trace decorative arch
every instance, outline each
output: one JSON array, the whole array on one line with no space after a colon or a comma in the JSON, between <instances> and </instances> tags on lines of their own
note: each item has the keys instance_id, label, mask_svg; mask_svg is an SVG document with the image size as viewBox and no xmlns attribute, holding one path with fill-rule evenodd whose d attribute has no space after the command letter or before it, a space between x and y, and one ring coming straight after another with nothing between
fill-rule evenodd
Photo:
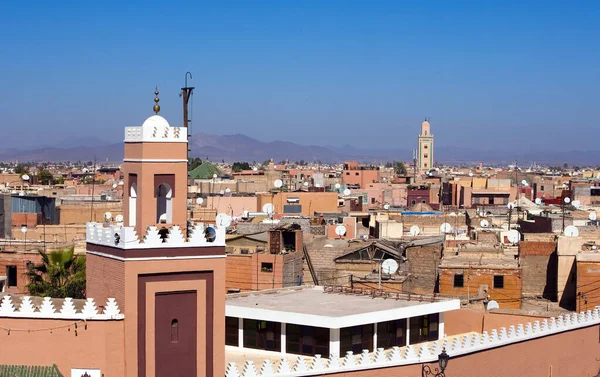
<instances>
[{"instance_id":1,"label":"decorative arch","mask_svg":"<svg viewBox=\"0 0 600 377\"><path fill-rule=\"evenodd\" d=\"M134 226L136 225L137 211L137 183L132 183L130 187L129 198L129 213L128 226Z\"/></svg>"},{"instance_id":2,"label":"decorative arch","mask_svg":"<svg viewBox=\"0 0 600 377\"><path fill-rule=\"evenodd\" d=\"M157 206L156 217L157 215L156 222L159 223L164 223L168 224L172 223L172 201L173 191L170 185L166 183L161 183L157 188L156 196L157 200L156 204Z\"/></svg>"}]
</instances>

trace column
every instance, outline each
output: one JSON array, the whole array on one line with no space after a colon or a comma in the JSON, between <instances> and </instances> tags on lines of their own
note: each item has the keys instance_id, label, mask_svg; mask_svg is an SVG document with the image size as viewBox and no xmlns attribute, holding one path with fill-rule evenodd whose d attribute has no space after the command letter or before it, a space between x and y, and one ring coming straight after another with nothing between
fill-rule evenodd
<instances>
[{"instance_id":1,"label":"column","mask_svg":"<svg viewBox=\"0 0 600 377\"><path fill-rule=\"evenodd\" d=\"M286 354L286 323L281 323L281 335L280 339L281 345L281 353Z\"/></svg>"},{"instance_id":2,"label":"column","mask_svg":"<svg viewBox=\"0 0 600 377\"><path fill-rule=\"evenodd\" d=\"M377 338L378 324L376 323L374 323L373 341L373 350L371 351L375 352L377 349Z\"/></svg>"},{"instance_id":3,"label":"column","mask_svg":"<svg viewBox=\"0 0 600 377\"><path fill-rule=\"evenodd\" d=\"M335 356L338 357L340 356L340 330L339 328L335 329L331 328L333 329L330 329L330 354Z\"/></svg>"},{"instance_id":4,"label":"column","mask_svg":"<svg viewBox=\"0 0 600 377\"><path fill-rule=\"evenodd\" d=\"M442 312L439 313L438 332L438 339L442 339L445 337L444 330L445 332L444 319L444 313Z\"/></svg>"},{"instance_id":5,"label":"column","mask_svg":"<svg viewBox=\"0 0 600 377\"><path fill-rule=\"evenodd\" d=\"M243 318L239 318L238 321L238 346L239 348L243 348L244 347L243 340L244 330L243 323Z\"/></svg>"},{"instance_id":6,"label":"column","mask_svg":"<svg viewBox=\"0 0 600 377\"><path fill-rule=\"evenodd\" d=\"M407 347L410 343L410 318L406 318L406 345Z\"/></svg>"}]
</instances>

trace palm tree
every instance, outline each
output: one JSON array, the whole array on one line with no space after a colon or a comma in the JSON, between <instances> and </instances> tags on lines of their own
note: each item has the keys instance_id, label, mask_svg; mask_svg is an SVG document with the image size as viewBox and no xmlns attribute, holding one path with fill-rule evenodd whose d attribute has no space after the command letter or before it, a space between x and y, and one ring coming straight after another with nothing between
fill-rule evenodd
<instances>
[{"instance_id":1,"label":"palm tree","mask_svg":"<svg viewBox=\"0 0 600 377\"><path fill-rule=\"evenodd\" d=\"M39 250L42 260L40 264L31 263L27 267L26 275L30 282L27 287L31 295L47 297L62 298L68 297L75 298L85 298L86 279L85 262L85 258L75 255L73 247L50 252L49 253Z\"/></svg>"}]
</instances>

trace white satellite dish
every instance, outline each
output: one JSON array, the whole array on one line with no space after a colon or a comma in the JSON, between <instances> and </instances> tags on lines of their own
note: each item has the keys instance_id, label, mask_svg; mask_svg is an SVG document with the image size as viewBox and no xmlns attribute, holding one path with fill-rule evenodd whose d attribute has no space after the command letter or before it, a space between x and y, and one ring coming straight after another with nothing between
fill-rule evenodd
<instances>
[{"instance_id":1,"label":"white satellite dish","mask_svg":"<svg viewBox=\"0 0 600 377\"><path fill-rule=\"evenodd\" d=\"M167 221L167 215L168 214L164 213L160 215L159 219L159 223L166 223Z\"/></svg>"},{"instance_id":2,"label":"white satellite dish","mask_svg":"<svg viewBox=\"0 0 600 377\"><path fill-rule=\"evenodd\" d=\"M489 223L488 220L484 219L480 221L480 226L483 228L487 228L489 227Z\"/></svg>"},{"instance_id":3,"label":"white satellite dish","mask_svg":"<svg viewBox=\"0 0 600 377\"><path fill-rule=\"evenodd\" d=\"M224 227L228 227L231 223L232 220L230 216L224 213L221 213L216 216L216 223L219 228Z\"/></svg>"},{"instance_id":4,"label":"white satellite dish","mask_svg":"<svg viewBox=\"0 0 600 377\"><path fill-rule=\"evenodd\" d=\"M473 173L471 172L470 171L468 175L471 177L473 176Z\"/></svg>"},{"instance_id":5,"label":"white satellite dish","mask_svg":"<svg viewBox=\"0 0 600 377\"><path fill-rule=\"evenodd\" d=\"M540 205L542 204L542 200L540 198L536 198L535 200L535 204Z\"/></svg>"},{"instance_id":6,"label":"white satellite dish","mask_svg":"<svg viewBox=\"0 0 600 377\"><path fill-rule=\"evenodd\" d=\"M510 210L514 209L515 205L513 202L511 202L507 204L507 208Z\"/></svg>"},{"instance_id":7,"label":"white satellite dish","mask_svg":"<svg viewBox=\"0 0 600 377\"><path fill-rule=\"evenodd\" d=\"M499 309L499 305L496 300L492 300L487 303L487 310L498 309Z\"/></svg>"},{"instance_id":8,"label":"white satellite dish","mask_svg":"<svg viewBox=\"0 0 600 377\"><path fill-rule=\"evenodd\" d=\"M395 260L391 259L385 259L381 265L382 274L383 273L390 275L394 274L398 269L398 264Z\"/></svg>"},{"instance_id":9,"label":"white satellite dish","mask_svg":"<svg viewBox=\"0 0 600 377\"><path fill-rule=\"evenodd\" d=\"M115 182L112 186L113 189L116 189L118 186Z\"/></svg>"},{"instance_id":10,"label":"white satellite dish","mask_svg":"<svg viewBox=\"0 0 600 377\"><path fill-rule=\"evenodd\" d=\"M89 169L85 168L83 168L82 171L84 173L88 173L89 171Z\"/></svg>"},{"instance_id":11,"label":"white satellite dish","mask_svg":"<svg viewBox=\"0 0 600 377\"><path fill-rule=\"evenodd\" d=\"M563 200L563 201L565 204L569 204L571 201L571 200L569 197L565 197Z\"/></svg>"},{"instance_id":12,"label":"white satellite dish","mask_svg":"<svg viewBox=\"0 0 600 377\"><path fill-rule=\"evenodd\" d=\"M218 176L215 172L212 177L214 178L212 179L216 179Z\"/></svg>"},{"instance_id":13,"label":"white satellite dish","mask_svg":"<svg viewBox=\"0 0 600 377\"><path fill-rule=\"evenodd\" d=\"M202 197L199 197L196 199L196 203L199 205L203 204L204 200Z\"/></svg>"},{"instance_id":14,"label":"white satellite dish","mask_svg":"<svg viewBox=\"0 0 600 377\"><path fill-rule=\"evenodd\" d=\"M112 217L112 216L111 212L106 212L104 215L104 219L106 220L110 220Z\"/></svg>"},{"instance_id":15,"label":"white satellite dish","mask_svg":"<svg viewBox=\"0 0 600 377\"><path fill-rule=\"evenodd\" d=\"M521 182L521 183L523 186L527 186L528 184L528 183L524 178Z\"/></svg>"},{"instance_id":16,"label":"white satellite dish","mask_svg":"<svg viewBox=\"0 0 600 377\"><path fill-rule=\"evenodd\" d=\"M589 219L593 221L597 219L597 214L595 212L591 212L590 214L589 212Z\"/></svg>"},{"instance_id":17,"label":"white satellite dish","mask_svg":"<svg viewBox=\"0 0 600 377\"><path fill-rule=\"evenodd\" d=\"M336 189L340 189L341 185L338 183L336 183L335 186Z\"/></svg>"},{"instance_id":18,"label":"white satellite dish","mask_svg":"<svg viewBox=\"0 0 600 377\"><path fill-rule=\"evenodd\" d=\"M343 193L345 196L349 196L351 193L350 189L345 189L343 192Z\"/></svg>"},{"instance_id":19,"label":"white satellite dish","mask_svg":"<svg viewBox=\"0 0 600 377\"><path fill-rule=\"evenodd\" d=\"M231 191L231 189L230 188L226 188L225 191L225 193L230 193Z\"/></svg>"},{"instance_id":20,"label":"white satellite dish","mask_svg":"<svg viewBox=\"0 0 600 377\"><path fill-rule=\"evenodd\" d=\"M484 217L485 215L485 213L484 212L480 212L479 215L480 217Z\"/></svg>"},{"instance_id":21,"label":"white satellite dish","mask_svg":"<svg viewBox=\"0 0 600 377\"><path fill-rule=\"evenodd\" d=\"M385 203L383 207L385 210L389 210L390 206L387 202L386 205Z\"/></svg>"},{"instance_id":22,"label":"white satellite dish","mask_svg":"<svg viewBox=\"0 0 600 377\"><path fill-rule=\"evenodd\" d=\"M281 188L283 185L283 181L279 179L278 179L274 181L274 187L277 188Z\"/></svg>"},{"instance_id":23,"label":"white satellite dish","mask_svg":"<svg viewBox=\"0 0 600 377\"><path fill-rule=\"evenodd\" d=\"M309 182L305 182L302 184L306 187L310 186L309 185Z\"/></svg>"},{"instance_id":24,"label":"white satellite dish","mask_svg":"<svg viewBox=\"0 0 600 377\"><path fill-rule=\"evenodd\" d=\"M258 171L258 168L257 167L253 167L253 171Z\"/></svg>"},{"instance_id":25,"label":"white satellite dish","mask_svg":"<svg viewBox=\"0 0 600 377\"><path fill-rule=\"evenodd\" d=\"M225 191L224 190L220 190L219 193L220 195L224 195L225 193Z\"/></svg>"},{"instance_id":26,"label":"white satellite dish","mask_svg":"<svg viewBox=\"0 0 600 377\"><path fill-rule=\"evenodd\" d=\"M452 226L448 223L444 223L440 225L440 232L445 233L451 233L452 231Z\"/></svg>"},{"instance_id":27,"label":"white satellite dish","mask_svg":"<svg viewBox=\"0 0 600 377\"><path fill-rule=\"evenodd\" d=\"M416 225L412 225L410 229L410 235L415 236L419 235L420 233L420 227Z\"/></svg>"},{"instance_id":28,"label":"white satellite dish","mask_svg":"<svg viewBox=\"0 0 600 377\"><path fill-rule=\"evenodd\" d=\"M346 227L343 225L338 225L337 227L336 225L335 232L336 234L341 237L345 235L346 233Z\"/></svg>"},{"instance_id":29,"label":"white satellite dish","mask_svg":"<svg viewBox=\"0 0 600 377\"><path fill-rule=\"evenodd\" d=\"M28 230L27 226L22 226L21 228L21 232L24 234L26 234Z\"/></svg>"},{"instance_id":30,"label":"white satellite dish","mask_svg":"<svg viewBox=\"0 0 600 377\"><path fill-rule=\"evenodd\" d=\"M121 214L117 215L115 218L116 222L122 223L124 219L123 215Z\"/></svg>"},{"instance_id":31,"label":"white satellite dish","mask_svg":"<svg viewBox=\"0 0 600 377\"><path fill-rule=\"evenodd\" d=\"M520 240L520 234L516 229L515 231L514 229L509 231L507 237L509 242L513 244L515 244L519 242Z\"/></svg>"},{"instance_id":32,"label":"white satellite dish","mask_svg":"<svg viewBox=\"0 0 600 377\"><path fill-rule=\"evenodd\" d=\"M25 194L22 190L20 193L19 191L19 196L24 196Z\"/></svg>"},{"instance_id":33,"label":"white satellite dish","mask_svg":"<svg viewBox=\"0 0 600 377\"><path fill-rule=\"evenodd\" d=\"M273 204L269 203L267 203L263 205L262 210L263 212L268 214L272 214L274 209Z\"/></svg>"},{"instance_id":34,"label":"white satellite dish","mask_svg":"<svg viewBox=\"0 0 600 377\"><path fill-rule=\"evenodd\" d=\"M28 181L30 178L28 174L23 174L21 178L22 178L23 181Z\"/></svg>"},{"instance_id":35,"label":"white satellite dish","mask_svg":"<svg viewBox=\"0 0 600 377\"><path fill-rule=\"evenodd\" d=\"M452 212L448 215L452 217L458 216L457 215L457 214L453 212Z\"/></svg>"},{"instance_id":36,"label":"white satellite dish","mask_svg":"<svg viewBox=\"0 0 600 377\"><path fill-rule=\"evenodd\" d=\"M578 228L572 225L568 225L564 230L564 235L568 237L576 237L579 235L579 231Z\"/></svg>"},{"instance_id":37,"label":"white satellite dish","mask_svg":"<svg viewBox=\"0 0 600 377\"><path fill-rule=\"evenodd\" d=\"M571 204L577 209L581 206L581 202L578 200L574 200Z\"/></svg>"}]
</instances>

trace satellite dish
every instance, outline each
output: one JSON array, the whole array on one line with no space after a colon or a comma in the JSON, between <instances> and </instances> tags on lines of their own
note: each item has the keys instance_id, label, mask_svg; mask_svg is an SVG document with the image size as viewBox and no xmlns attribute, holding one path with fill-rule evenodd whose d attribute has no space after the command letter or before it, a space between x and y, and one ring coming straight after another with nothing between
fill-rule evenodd
<instances>
[{"instance_id":1,"label":"satellite dish","mask_svg":"<svg viewBox=\"0 0 600 377\"><path fill-rule=\"evenodd\" d=\"M458 216L455 214L457 213L452 212L448 215L452 217Z\"/></svg>"},{"instance_id":2,"label":"satellite dish","mask_svg":"<svg viewBox=\"0 0 600 377\"><path fill-rule=\"evenodd\" d=\"M471 177L473 176L473 173L471 172L470 171L468 175Z\"/></svg>"},{"instance_id":3,"label":"satellite dish","mask_svg":"<svg viewBox=\"0 0 600 377\"><path fill-rule=\"evenodd\" d=\"M452 231L452 226L448 223L444 223L440 225L440 232L445 233L451 233Z\"/></svg>"},{"instance_id":4,"label":"satellite dish","mask_svg":"<svg viewBox=\"0 0 600 377\"><path fill-rule=\"evenodd\" d=\"M571 201L571 200L569 197L565 197L563 200L563 201L565 204L569 204Z\"/></svg>"},{"instance_id":5,"label":"satellite dish","mask_svg":"<svg viewBox=\"0 0 600 377\"><path fill-rule=\"evenodd\" d=\"M310 186L309 185L309 182L305 182L302 184L306 187Z\"/></svg>"},{"instance_id":6,"label":"satellite dish","mask_svg":"<svg viewBox=\"0 0 600 377\"><path fill-rule=\"evenodd\" d=\"M196 203L199 205L203 204L204 200L202 197L199 197L196 199Z\"/></svg>"},{"instance_id":7,"label":"satellite dish","mask_svg":"<svg viewBox=\"0 0 600 377\"><path fill-rule=\"evenodd\" d=\"M419 235L420 233L420 227L416 225L412 225L410 229L410 235L415 236Z\"/></svg>"},{"instance_id":8,"label":"satellite dish","mask_svg":"<svg viewBox=\"0 0 600 377\"><path fill-rule=\"evenodd\" d=\"M385 203L383 207L385 210L389 210L390 206L387 202L386 205Z\"/></svg>"},{"instance_id":9,"label":"satellite dish","mask_svg":"<svg viewBox=\"0 0 600 377\"><path fill-rule=\"evenodd\" d=\"M257 167L253 167L253 171L258 171L258 168Z\"/></svg>"},{"instance_id":10,"label":"satellite dish","mask_svg":"<svg viewBox=\"0 0 600 377\"><path fill-rule=\"evenodd\" d=\"M507 208L510 210L514 209L515 205L513 202L511 202L507 204Z\"/></svg>"},{"instance_id":11,"label":"satellite dish","mask_svg":"<svg viewBox=\"0 0 600 377\"><path fill-rule=\"evenodd\" d=\"M88 173L89 171L89 169L85 168L83 168L82 171L84 173Z\"/></svg>"},{"instance_id":12,"label":"satellite dish","mask_svg":"<svg viewBox=\"0 0 600 377\"><path fill-rule=\"evenodd\" d=\"M589 212L589 219L593 221L597 219L597 214L595 212L591 212L590 214Z\"/></svg>"},{"instance_id":13,"label":"satellite dish","mask_svg":"<svg viewBox=\"0 0 600 377\"><path fill-rule=\"evenodd\" d=\"M117 222L122 223L124 219L124 218L122 214L118 214L120 215L117 215L115 219L116 221Z\"/></svg>"},{"instance_id":14,"label":"satellite dish","mask_svg":"<svg viewBox=\"0 0 600 377\"><path fill-rule=\"evenodd\" d=\"M343 192L343 193L345 196L349 196L351 193L350 189L345 189Z\"/></svg>"},{"instance_id":15,"label":"satellite dish","mask_svg":"<svg viewBox=\"0 0 600 377\"><path fill-rule=\"evenodd\" d=\"M515 231L514 229L509 231L507 237L509 242L513 244L515 244L519 242L520 240L520 234L516 229Z\"/></svg>"},{"instance_id":16,"label":"satellite dish","mask_svg":"<svg viewBox=\"0 0 600 377\"><path fill-rule=\"evenodd\" d=\"M115 182L112 186L113 189L116 189L118 186Z\"/></svg>"},{"instance_id":17,"label":"satellite dish","mask_svg":"<svg viewBox=\"0 0 600 377\"><path fill-rule=\"evenodd\" d=\"M166 213L162 213L164 214L160 215L159 219L159 223L166 223L167 221L167 215Z\"/></svg>"},{"instance_id":18,"label":"satellite dish","mask_svg":"<svg viewBox=\"0 0 600 377\"><path fill-rule=\"evenodd\" d=\"M336 234L341 237L345 235L346 233L346 227L343 225L338 225L337 227L336 225L335 232Z\"/></svg>"},{"instance_id":19,"label":"satellite dish","mask_svg":"<svg viewBox=\"0 0 600 377\"><path fill-rule=\"evenodd\" d=\"M230 193L231 191L231 189L230 188L226 188L225 191L225 193Z\"/></svg>"},{"instance_id":20,"label":"satellite dish","mask_svg":"<svg viewBox=\"0 0 600 377\"><path fill-rule=\"evenodd\" d=\"M336 189L340 189L341 185L338 183L336 183L335 186Z\"/></svg>"},{"instance_id":21,"label":"satellite dish","mask_svg":"<svg viewBox=\"0 0 600 377\"><path fill-rule=\"evenodd\" d=\"M273 204L269 203L263 204L262 211L268 214L272 214L274 209Z\"/></svg>"},{"instance_id":22,"label":"satellite dish","mask_svg":"<svg viewBox=\"0 0 600 377\"><path fill-rule=\"evenodd\" d=\"M283 184L282 180L278 179L274 181L274 187L276 188L280 188L284 185Z\"/></svg>"},{"instance_id":23,"label":"satellite dish","mask_svg":"<svg viewBox=\"0 0 600 377\"><path fill-rule=\"evenodd\" d=\"M20 193L19 191L19 196L24 196L25 194L22 190Z\"/></svg>"},{"instance_id":24,"label":"satellite dish","mask_svg":"<svg viewBox=\"0 0 600 377\"><path fill-rule=\"evenodd\" d=\"M23 174L21 178L22 178L23 181L28 181L30 178L28 174Z\"/></svg>"},{"instance_id":25,"label":"satellite dish","mask_svg":"<svg viewBox=\"0 0 600 377\"><path fill-rule=\"evenodd\" d=\"M524 178L521 182L521 183L523 186L527 186L528 184L528 183Z\"/></svg>"},{"instance_id":26,"label":"satellite dish","mask_svg":"<svg viewBox=\"0 0 600 377\"><path fill-rule=\"evenodd\" d=\"M572 225L568 226L564 229L564 235L568 237L577 237L579 234L579 232L578 228Z\"/></svg>"},{"instance_id":27,"label":"satellite dish","mask_svg":"<svg viewBox=\"0 0 600 377\"><path fill-rule=\"evenodd\" d=\"M224 227L228 227L231 223L232 220L230 216L224 213L221 213L216 216L216 223L219 228Z\"/></svg>"},{"instance_id":28,"label":"satellite dish","mask_svg":"<svg viewBox=\"0 0 600 377\"><path fill-rule=\"evenodd\" d=\"M540 205L542 204L542 200L540 198L536 198L535 200L535 204Z\"/></svg>"},{"instance_id":29,"label":"satellite dish","mask_svg":"<svg viewBox=\"0 0 600 377\"><path fill-rule=\"evenodd\" d=\"M21 232L24 234L26 234L28 230L27 226L22 226L21 228Z\"/></svg>"},{"instance_id":30,"label":"satellite dish","mask_svg":"<svg viewBox=\"0 0 600 377\"><path fill-rule=\"evenodd\" d=\"M480 217L484 217L485 215L485 214L483 211L479 213Z\"/></svg>"},{"instance_id":31,"label":"satellite dish","mask_svg":"<svg viewBox=\"0 0 600 377\"><path fill-rule=\"evenodd\" d=\"M215 173L212 175L213 179L215 179L219 176Z\"/></svg>"},{"instance_id":32,"label":"satellite dish","mask_svg":"<svg viewBox=\"0 0 600 377\"><path fill-rule=\"evenodd\" d=\"M487 303L487 310L498 309L499 309L499 305L496 300L492 300Z\"/></svg>"},{"instance_id":33,"label":"satellite dish","mask_svg":"<svg viewBox=\"0 0 600 377\"><path fill-rule=\"evenodd\" d=\"M381 265L382 274L383 273L390 275L393 274L398 270L398 263L393 259L385 259Z\"/></svg>"},{"instance_id":34,"label":"satellite dish","mask_svg":"<svg viewBox=\"0 0 600 377\"><path fill-rule=\"evenodd\" d=\"M487 228L489 227L489 223L488 220L484 219L480 221L480 226L483 228Z\"/></svg>"},{"instance_id":35,"label":"satellite dish","mask_svg":"<svg viewBox=\"0 0 600 377\"><path fill-rule=\"evenodd\" d=\"M104 215L104 219L106 220L110 220L112 217L112 216L111 212L106 212Z\"/></svg>"},{"instance_id":36,"label":"satellite dish","mask_svg":"<svg viewBox=\"0 0 600 377\"><path fill-rule=\"evenodd\" d=\"M219 191L220 195L224 195L225 193L225 191L224 190L220 190L220 193Z\"/></svg>"},{"instance_id":37,"label":"satellite dish","mask_svg":"<svg viewBox=\"0 0 600 377\"><path fill-rule=\"evenodd\" d=\"M581 206L581 202L579 200L575 200L571 203L576 209L579 208Z\"/></svg>"}]
</instances>

